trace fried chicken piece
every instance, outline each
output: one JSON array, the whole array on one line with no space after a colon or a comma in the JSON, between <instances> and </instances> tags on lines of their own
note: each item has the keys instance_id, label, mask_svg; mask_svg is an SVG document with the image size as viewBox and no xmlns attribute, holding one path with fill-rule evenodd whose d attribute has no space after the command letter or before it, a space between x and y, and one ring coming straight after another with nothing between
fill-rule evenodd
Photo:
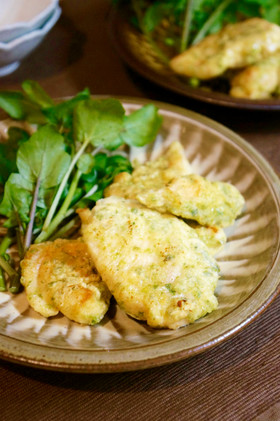
<instances>
[{"instance_id":1,"label":"fried chicken piece","mask_svg":"<svg viewBox=\"0 0 280 421\"><path fill-rule=\"evenodd\" d=\"M192 322L217 308L217 299L214 293L217 283L219 269L215 260L208 252L207 248L198 237L193 229L181 220L171 215L161 214L141 206L137 201L114 197L110 197L98 201L96 205L91 211L87 209L78 210L82 221L82 232L84 240L87 244L98 271L114 296L120 307L129 315L140 320L146 320L149 325L155 328L169 328L174 329Z\"/></svg>"},{"instance_id":2,"label":"fried chicken piece","mask_svg":"<svg viewBox=\"0 0 280 421\"><path fill-rule=\"evenodd\" d=\"M191 173L191 169L190 165L186 159L182 145L178 142L173 142L167 150L157 159L136 167L131 175L124 172L119 174L115 177L114 182L105 190L104 197L114 196L134 199L138 193L154 187L163 185L175 177Z\"/></svg>"},{"instance_id":3,"label":"fried chicken piece","mask_svg":"<svg viewBox=\"0 0 280 421\"><path fill-rule=\"evenodd\" d=\"M200 225L194 221L185 221L189 226L194 229L199 238L207 247L209 253L213 256L217 254L223 247L226 243L227 238L225 233L223 229L218 227L204 226Z\"/></svg>"},{"instance_id":4,"label":"fried chicken piece","mask_svg":"<svg viewBox=\"0 0 280 421\"><path fill-rule=\"evenodd\" d=\"M172 59L170 65L174 72L184 76L193 77L204 80L220 76L228 69L242 68L257 62L265 58L280 49L280 27L263 19L255 17L241 22L227 25L217 33L207 36L203 40Z\"/></svg>"},{"instance_id":5,"label":"fried chicken piece","mask_svg":"<svg viewBox=\"0 0 280 421\"><path fill-rule=\"evenodd\" d=\"M105 197L113 196L137 200L149 208L165 213L167 212L180 217L197 221L200 225L204 225L212 227L225 227L232 224L243 208L244 200L242 196L236 188L229 183L217 182L211 182L199 175L191 174L191 168L184 155L183 148L179 142L175 142L170 147L161 157L154 161L150 161L137 167L131 175L127 173L122 173L116 176L113 183L105 190Z\"/></svg>"},{"instance_id":6,"label":"fried chicken piece","mask_svg":"<svg viewBox=\"0 0 280 421\"><path fill-rule=\"evenodd\" d=\"M185 219L195 220L201 225L224 228L233 224L236 218L242 211L244 204L244 199L236 187L228 183L216 181L214 183L199 175L191 174L179 178L175 178L168 183L163 187L150 189L137 194L136 199L145 206L163 213L167 212Z\"/></svg>"},{"instance_id":7,"label":"fried chicken piece","mask_svg":"<svg viewBox=\"0 0 280 421\"><path fill-rule=\"evenodd\" d=\"M237 74L231 81L231 86L230 95L238 98L261 99L266 99L271 98L272 94L276 93L280 94L280 51L246 68Z\"/></svg>"},{"instance_id":8,"label":"fried chicken piece","mask_svg":"<svg viewBox=\"0 0 280 421\"><path fill-rule=\"evenodd\" d=\"M92 325L101 321L108 309L111 295L106 285L101 279L94 266L86 244L80 240L70 240L58 239L53 242L47 242L36 245L32 245L27 252L25 257L21 263L22 276L21 281L25 289L30 306L36 311L45 317L54 316L60 312L70 319L79 323Z\"/></svg>"}]
</instances>

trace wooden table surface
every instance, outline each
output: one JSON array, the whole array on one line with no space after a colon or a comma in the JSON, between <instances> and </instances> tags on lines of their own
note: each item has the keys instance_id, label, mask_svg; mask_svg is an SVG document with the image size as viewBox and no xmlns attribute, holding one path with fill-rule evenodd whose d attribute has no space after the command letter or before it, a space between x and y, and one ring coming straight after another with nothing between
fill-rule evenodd
<instances>
[{"instance_id":1,"label":"wooden table surface","mask_svg":"<svg viewBox=\"0 0 280 421\"><path fill-rule=\"evenodd\" d=\"M7 420L57 421L64 420L170 420L231 420L280 421L280 358L279 321L280 297L278 297L264 313L243 331L221 345L193 358L167 366L143 371L115 374L76 374L49 372L0 361L1 392L0 419ZM110 4L109 0L65 0L61 3L63 12L59 21L36 51L24 60L16 72L0 79L0 89L19 89L22 81L26 79L35 79L54 97L73 95L87 86L93 94L107 94L114 96L145 97L182 106L210 117L235 131L263 154L276 171L280 172L280 112L243 111L219 107L190 100L171 93L143 79L126 67L115 51L109 34L108 15Z\"/></svg>"}]
</instances>

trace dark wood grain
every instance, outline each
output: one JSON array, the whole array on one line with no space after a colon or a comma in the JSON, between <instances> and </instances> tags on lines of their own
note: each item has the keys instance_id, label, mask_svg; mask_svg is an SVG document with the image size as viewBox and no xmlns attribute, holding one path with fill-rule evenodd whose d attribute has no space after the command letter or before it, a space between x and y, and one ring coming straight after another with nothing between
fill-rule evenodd
<instances>
[{"instance_id":1,"label":"dark wood grain","mask_svg":"<svg viewBox=\"0 0 280 421\"><path fill-rule=\"evenodd\" d=\"M49 421L56 420L167 420L235 420L276 421L280 420L279 404L280 398L279 318L280 302L280 296L262 315L242 332L214 349L185 361L160 368L131 373L96 375L85 375L47 372L2 362L0 363L1 395L0 419L7 420ZM27 78L36 80L54 97L69 96L88 86L93 94L107 94L114 96L146 97L178 105L198 112L216 120L238 133L264 156L276 170L280 173L280 112L241 111L205 104L171 93L143 79L124 65L113 48L108 22L109 0L66 0L61 3L63 12L59 21L37 50L24 60L16 72L0 80L0 89L19 89L21 82Z\"/></svg>"}]
</instances>

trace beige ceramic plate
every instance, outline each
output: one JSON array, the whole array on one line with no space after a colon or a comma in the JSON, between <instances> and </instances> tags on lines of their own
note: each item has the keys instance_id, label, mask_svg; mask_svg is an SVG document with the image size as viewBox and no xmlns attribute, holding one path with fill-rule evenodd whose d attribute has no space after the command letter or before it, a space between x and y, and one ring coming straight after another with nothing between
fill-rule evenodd
<instances>
[{"instance_id":1,"label":"beige ceramic plate","mask_svg":"<svg viewBox=\"0 0 280 421\"><path fill-rule=\"evenodd\" d=\"M255 100L236 98L222 92L221 85L226 83L222 82L217 86L213 86L211 90L200 87L196 88L189 86L187 82L182 78L178 76L164 63L151 45L141 33L136 30L134 26L130 24L130 19L128 11L123 6L120 8L113 8L111 13L110 26L113 42L119 54L128 65L135 71L142 76L160 86L186 97L205 102L217 105L242 109L259 110L280 110L280 98L273 99Z\"/></svg>"},{"instance_id":2,"label":"beige ceramic plate","mask_svg":"<svg viewBox=\"0 0 280 421\"><path fill-rule=\"evenodd\" d=\"M94 327L78 325L61 316L46 319L37 314L29 307L24 293L14 296L0 292L0 357L11 361L44 368L76 372L109 372L139 369L161 365L182 359L204 351L218 344L243 328L261 313L270 303L279 291L280 256L279 251L279 220L280 184L278 178L265 160L248 144L238 136L224 127L200 115L173 106L157 103L163 118L163 127L152 151L141 152L137 150L131 151L141 159L156 155L160 150L162 145L178 139L182 142L187 157L191 162L195 171L214 180L228 181L237 186L246 199L246 209L234 226L227 229L228 243L217 259L221 268L221 276L216 293L220 302L217 310L191 325L175 331L169 330L154 330L124 314L116 305L112 305L108 314L101 324ZM131 111L150 101L130 100L123 99L126 108Z\"/></svg>"}]
</instances>

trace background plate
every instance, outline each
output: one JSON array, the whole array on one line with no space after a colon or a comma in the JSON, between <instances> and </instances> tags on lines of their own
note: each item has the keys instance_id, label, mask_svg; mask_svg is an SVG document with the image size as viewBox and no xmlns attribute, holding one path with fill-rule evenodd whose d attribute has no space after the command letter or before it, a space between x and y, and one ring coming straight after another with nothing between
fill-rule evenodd
<instances>
[{"instance_id":1,"label":"background plate","mask_svg":"<svg viewBox=\"0 0 280 421\"><path fill-rule=\"evenodd\" d=\"M279 180L269 165L251 146L230 130L202 116L177 107L155 102L163 117L163 126L152 150L132 149L132 157L136 155L142 160L156 157L164 146L175 140L180 140L195 171L214 180L228 181L234 184L244 196L246 201L246 209L233 226L227 229L228 242L225 248L217 257L221 270L221 276L217 289L219 305L217 310L191 325L175 331L169 330L156 330L127 316L114 304L102 323L94 327L78 325L61 316L46 319L30 309L24 293L13 296L7 293L0 293L0 357L11 361L44 368L75 372L110 372L140 369L161 365L183 359L206 350L218 344L243 328L262 312L271 302L279 291L280 256L279 251L279 220L280 185ZM149 100L120 99L128 111L132 111L149 102Z\"/></svg>"},{"instance_id":2,"label":"background plate","mask_svg":"<svg viewBox=\"0 0 280 421\"><path fill-rule=\"evenodd\" d=\"M230 96L222 93L189 86L166 65L159 57L150 44L141 33L136 30L129 22L129 15L123 4L121 10L116 7L112 8L110 19L110 28L113 42L119 54L126 63L136 72L147 79L167 89L184 96L205 102L228 107L255 110L280 110L280 99L253 100L236 98Z\"/></svg>"}]
</instances>

